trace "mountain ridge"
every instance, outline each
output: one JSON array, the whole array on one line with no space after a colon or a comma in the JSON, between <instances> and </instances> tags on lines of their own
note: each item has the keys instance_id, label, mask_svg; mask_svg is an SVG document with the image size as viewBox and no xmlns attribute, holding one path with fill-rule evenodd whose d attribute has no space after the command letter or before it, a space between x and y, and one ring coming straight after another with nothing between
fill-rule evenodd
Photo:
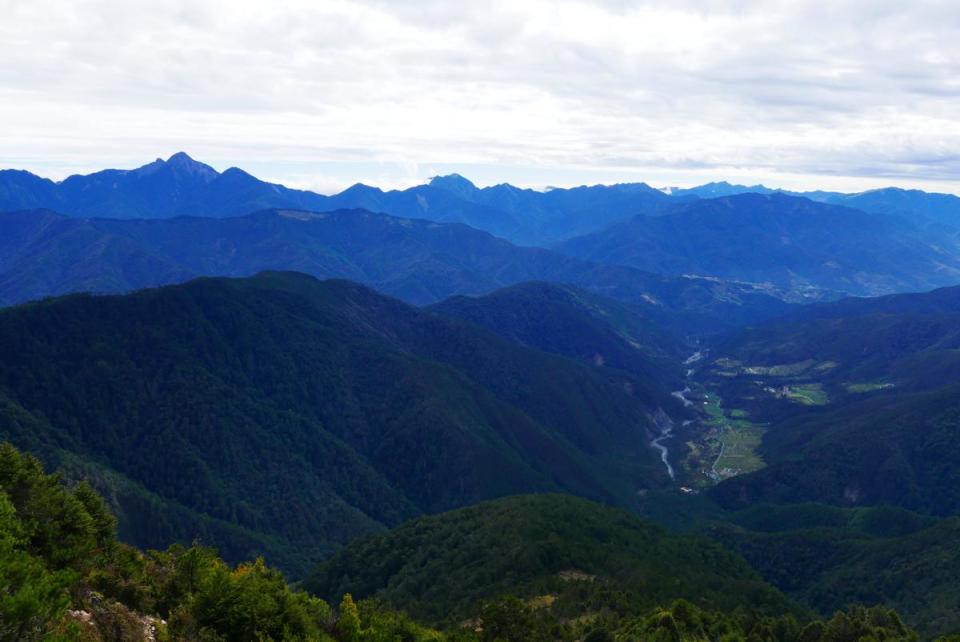
<instances>
[{"instance_id":1,"label":"mountain ridge","mask_svg":"<svg viewBox=\"0 0 960 642\"><path fill-rule=\"evenodd\" d=\"M22 170L0 170L0 211L43 208L57 210L74 217L161 218L182 215L222 217L242 215L265 208L288 208L318 210L362 208L398 216L465 223L523 245L545 245L600 230L606 226L639 214L657 216L689 200L729 196L742 193L781 193L839 205L846 205L870 212L921 218L956 227L960 224L960 197L890 187L851 194L824 191L798 192L717 182L690 188L655 189L644 183L599 184L539 191L503 183L481 188L457 173L432 177L427 183L402 190L386 190L358 183L336 194L325 195L262 181L236 166L220 172L180 151L166 158L129 170L103 170L54 182ZM160 183L168 190L169 199L155 199Z\"/></svg>"},{"instance_id":2,"label":"mountain ridge","mask_svg":"<svg viewBox=\"0 0 960 642\"><path fill-rule=\"evenodd\" d=\"M960 231L951 234L933 233L903 218L884 214L871 214L852 208L822 203L779 193L763 194L747 193L687 202L658 217L637 216L600 231L555 245L554 249L578 258L606 264L627 265L646 271L669 274L688 274L772 284L789 291L824 290L864 296L925 289L960 283Z\"/></svg>"},{"instance_id":3,"label":"mountain ridge","mask_svg":"<svg viewBox=\"0 0 960 642\"><path fill-rule=\"evenodd\" d=\"M629 268L591 264L538 248L523 248L462 224L446 224L353 210L320 213L292 210L267 210L244 216L220 219L189 217L150 220L74 219L47 211L0 214L0 303L11 304L70 291L121 292L204 276L246 276L268 269L290 269L326 278L344 278L361 282L415 304L432 303L456 294L483 294L508 285L533 280L568 282L640 308L650 315L670 321L683 331L748 322L786 312L791 307L768 292L749 285L651 275Z\"/></svg>"}]
</instances>

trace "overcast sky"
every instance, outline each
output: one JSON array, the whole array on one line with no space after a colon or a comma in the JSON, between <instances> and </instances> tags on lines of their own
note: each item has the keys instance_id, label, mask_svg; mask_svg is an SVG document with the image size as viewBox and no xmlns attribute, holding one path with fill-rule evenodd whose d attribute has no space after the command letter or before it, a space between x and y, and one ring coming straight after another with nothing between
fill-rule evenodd
<instances>
[{"instance_id":1,"label":"overcast sky","mask_svg":"<svg viewBox=\"0 0 960 642\"><path fill-rule=\"evenodd\" d=\"M301 2L229 0L0 0L0 167L21 167L52 178L109 167L133 167L181 149L221 170L235 164L267 179L330 193L360 180L385 187L407 186L439 173L457 171L481 184L502 182L538 186L643 180L660 187L726 180L792 188L864 189L890 184L960 193L960 6L957 1L759 2L673 0L661 2L600 1L308 0Z\"/></svg>"}]
</instances>

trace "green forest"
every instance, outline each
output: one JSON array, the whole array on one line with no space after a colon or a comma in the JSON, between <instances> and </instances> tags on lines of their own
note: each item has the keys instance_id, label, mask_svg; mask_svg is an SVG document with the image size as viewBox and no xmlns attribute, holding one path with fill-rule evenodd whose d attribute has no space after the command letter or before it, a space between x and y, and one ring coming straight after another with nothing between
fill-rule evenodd
<instances>
[{"instance_id":1,"label":"green forest","mask_svg":"<svg viewBox=\"0 0 960 642\"><path fill-rule=\"evenodd\" d=\"M114 518L101 497L84 483L68 488L58 475L46 473L36 458L2 443L0 457L0 640L100 641L145 640L222 641L332 641L443 640L520 642L541 640L636 641L766 640L781 642L837 642L875 640L917 640L917 636L892 610L855 607L822 622L793 613L761 613L744 606L724 611L699 607L682 599L659 606L642 606L614 585L587 594L577 605L572 595L562 597L567 606L555 608L553 600L500 593L468 604L459 623L448 620L441 600L432 611L449 622L443 629L425 627L376 598L355 600L348 592L335 605L288 585L282 574L259 559L231 567L211 549L197 545L144 552L116 540ZM574 560L572 558L532 560L528 570L548 571L555 564ZM514 499L520 503L564 504L562 497ZM630 517L613 510L608 517L627 530ZM638 536L656 539L665 535L655 528ZM575 499L576 509L590 513L587 503ZM731 563L717 550L718 564ZM468 594L475 586L453 586ZM571 618L571 607L582 614ZM583 543L571 540L569 547Z\"/></svg>"},{"instance_id":2,"label":"green forest","mask_svg":"<svg viewBox=\"0 0 960 642\"><path fill-rule=\"evenodd\" d=\"M853 357L815 339L785 340L789 319L739 331L717 343L725 351L704 361L700 378L690 378L680 340L626 306L568 286L538 283L419 309L346 281L321 281L296 273L266 273L247 279L208 279L120 296L76 295L0 310L0 438L14 444L5 450L7 592L9 639L86 636L90 639L137 639L146 630L175 639L346 639L348 629L363 639L603 640L662 639L934 639L960 630L960 532L954 508L955 387L932 389L919 378L847 393L845 367L780 367L782 346L797 363L845 363ZM726 412L771 426L758 450L763 468L688 492L689 470L673 481L649 444L664 420L682 435L694 433L710 412ZM758 378L806 385L813 376L821 377L830 403L810 406L756 393ZM896 346L899 355L952 355L950 323L931 322ZM685 405L669 391L691 384L691 399L727 399L732 407ZM940 315L943 295L914 305ZM864 359L857 376L880 380L876 367ZM852 505L843 495L848 488L863 488ZM808 343L826 352L804 361ZM884 341L859 332L866 345ZM810 314L838 314L825 306Z\"/></svg>"}]
</instances>

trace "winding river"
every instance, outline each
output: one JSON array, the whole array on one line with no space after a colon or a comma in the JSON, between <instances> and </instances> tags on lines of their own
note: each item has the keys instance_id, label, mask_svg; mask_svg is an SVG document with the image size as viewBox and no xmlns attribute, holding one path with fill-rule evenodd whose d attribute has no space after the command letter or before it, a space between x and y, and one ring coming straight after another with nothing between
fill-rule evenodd
<instances>
[{"instance_id":1,"label":"winding river","mask_svg":"<svg viewBox=\"0 0 960 642\"><path fill-rule=\"evenodd\" d=\"M674 423L667 414L660 411L654 419L660 434L650 442L651 446L660 452L661 460L666 468L671 480L675 479L675 472L669 460L669 449L662 443L673 436ZM693 406L693 402L686 398L686 395L692 392L690 387L686 386L683 390L673 391L671 395L682 401L685 407ZM683 362L687 366L691 365L702 359L704 355L701 351L697 351ZM688 379L694 374L694 369L690 368L685 372Z\"/></svg>"},{"instance_id":2,"label":"winding river","mask_svg":"<svg viewBox=\"0 0 960 642\"><path fill-rule=\"evenodd\" d=\"M668 448L661 443L663 441L672 437L673 424L672 420L663 413L659 413L655 420L657 426L660 431L660 435L651 441L649 444L660 452L661 460L666 468L671 480L675 479L675 472L668 458Z\"/></svg>"}]
</instances>

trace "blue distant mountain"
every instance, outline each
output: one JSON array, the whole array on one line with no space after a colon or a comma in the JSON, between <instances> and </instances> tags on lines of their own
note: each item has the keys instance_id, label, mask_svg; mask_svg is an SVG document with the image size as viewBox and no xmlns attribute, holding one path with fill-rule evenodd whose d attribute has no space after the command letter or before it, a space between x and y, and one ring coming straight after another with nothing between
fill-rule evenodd
<instances>
[{"instance_id":1,"label":"blue distant mountain","mask_svg":"<svg viewBox=\"0 0 960 642\"><path fill-rule=\"evenodd\" d=\"M691 188L655 189L644 183L584 186L540 191L502 184L481 189L459 174L434 177L429 183L402 190L384 190L359 183L336 195L328 196L263 181L236 167L220 172L180 151L166 160L161 159L132 170L109 169L87 175L74 175L58 183L21 170L0 170L0 210L49 209L74 217L137 218L153 219L180 216L233 217L275 207L328 212L337 209L363 209L404 217L466 224L522 245L543 246L599 231L612 224L638 216L659 216L670 212L675 206L695 200L727 197L747 193L770 194L779 192L875 213L912 217L940 225L960 226L960 198L953 195L889 188L854 194L823 191L785 192L760 185L747 186L718 181Z\"/></svg>"},{"instance_id":2,"label":"blue distant mountain","mask_svg":"<svg viewBox=\"0 0 960 642\"><path fill-rule=\"evenodd\" d=\"M502 184L480 189L467 179L457 174L435 177L426 184L403 190L385 191L358 183L339 194L325 198L324 209L360 208L405 217L466 224L522 245L541 245L591 232L629 216L662 214L674 205L676 200L644 183L585 186L567 189L554 189L544 192Z\"/></svg>"},{"instance_id":3,"label":"blue distant mountain","mask_svg":"<svg viewBox=\"0 0 960 642\"><path fill-rule=\"evenodd\" d=\"M655 214L669 208L675 200L646 184L596 185L542 192L503 184L481 189L459 174L435 177L429 183L404 190L386 191L359 183L338 194L327 196L265 182L235 167L221 173L180 151L165 161L160 159L134 170L106 170L87 175L74 175L58 183L18 170L0 170L0 211L47 208L73 217L134 218L156 219L186 215L218 218L238 216L269 208L290 208L318 211L360 208L404 217L464 223L520 244L539 245L594 231L612 222L640 214Z\"/></svg>"},{"instance_id":4,"label":"blue distant mountain","mask_svg":"<svg viewBox=\"0 0 960 642\"><path fill-rule=\"evenodd\" d=\"M674 199L687 200L717 198L749 193L760 194L779 193L806 198L818 202L849 207L871 213L905 216L918 220L960 227L960 198L952 194L934 193L890 187L855 193L846 193L819 190L802 192L774 189L761 185L746 186L721 182L713 182L690 188L670 188L666 190Z\"/></svg>"},{"instance_id":5,"label":"blue distant mountain","mask_svg":"<svg viewBox=\"0 0 960 642\"><path fill-rule=\"evenodd\" d=\"M360 210L340 210L324 213L275 208L240 217L219 218L187 217L154 220L72 219L47 210L0 213L0 306L71 292L119 292L184 281L197 276L245 276L272 269L294 270L323 278L348 278L414 304L429 304L456 294L484 294L508 285L535 280L571 284L638 307L652 318L665 318L676 328L722 327L756 321L785 311L789 306L767 289L760 290L748 284L727 284L712 280L671 277L646 273L626 267L590 264L540 248L523 248L468 226L402 218Z\"/></svg>"},{"instance_id":6,"label":"blue distant mountain","mask_svg":"<svg viewBox=\"0 0 960 642\"><path fill-rule=\"evenodd\" d=\"M746 193L770 194L778 191L761 185L745 186L723 181L719 182L712 182L690 188L671 187L666 190L672 197L680 199L702 199L723 197Z\"/></svg>"},{"instance_id":7,"label":"blue distant mountain","mask_svg":"<svg viewBox=\"0 0 960 642\"><path fill-rule=\"evenodd\" d=\"M167 218L183 215L200 215L214 217L234 216L269 207L299 207L309 209L322 207L326 197L311 193L264 182L237 168L231 168L221 173L181 152L164 161L160 159L134 170L109 169L87 175L72 175L58 184L26 172L13 170L0 170L0 210L11 211L30 208L50 209L75 217L137 218Z\"/></svg>"},{"instance_id":8,"label":"blue distant mountain","mask_svg":"<svg viewBox=\"0 0 960 642\"><path fill-rule=\"evenodd\" d=\"M761 194L745 193L719 198L694 200L676 207L661 217L638 216L594 233L563 242L555 249L577 258L612 265L624 265L656 273L697 275L768 284L800 294L807 290L828 290L863 296L922 290L960 283L960 234L954 229L932 233L927 226L900 216L867 212L780 193Z\"/></svg>"},{"instance_id":9,"label":"blue distant mountain","mask_svg":"<svg viewBox=\"0 0 960 642\"><path fill-rule=\"evenodd\" d=\"M952 194L934 193L890 187L852 194L821 192L803 194L811 199L833 204L843 205L873 213L924 218L932 222L956 227L960 226L960 198Z\"/></svg>"},{"instance_id":10,"label":"blue distant mountain","mask_svg":"<svg viewBox=\"0 0 960 642\"><path fill-rule=\"evenodd\" d=\"M212 219L235 218L266 210L330 211L363 210L408 219L464 224L522 246L550 247L575 257L610 266L627 266L665 275L687 274L768 284L791 300L819 299L842 294L868 295L917 290L960 282L960 197L893 188L851 194L823 191L790 193L760 185L747 186L715 181L694 188L657 190L644 183L587 186L541 191L504 184L481 188L459 174L433 177L428 183L402 190L384 190L359 183L332 197L265 182L235 167L220 172L182 152L133 170L108 170L70 177L57 183L20 170L0 170L0 211L50 210L74 219L167 219L184 216ZM126 284L178 281L183 274L247 274L169 264L168 256L156 252L153 238L144 257L124 264L126 270L154 275L148 279L119 279ZM518 281L471 277L469 281L490 281L489 285L460 288L448 273L441 286L413 279L403 288L385 290L421 302L456 293L484 291ZM63 291L19 269L9 300ZM298 268L285 257L282 261L263 261L259 268ZM131 241L119 237L109 245L120 253ZM312 273L353 277L348 271L308 270ZM91 265L91 283L100 284L104 277ZM49 275L53 271L47 263L37 274ZM427 289L414 297L404 288ZM71 288L78 286L78 276L70 273ZM101 232L109 223L95 224ZM528 277L544 277L535 270Z\"/></svg>"}]
</instances>

